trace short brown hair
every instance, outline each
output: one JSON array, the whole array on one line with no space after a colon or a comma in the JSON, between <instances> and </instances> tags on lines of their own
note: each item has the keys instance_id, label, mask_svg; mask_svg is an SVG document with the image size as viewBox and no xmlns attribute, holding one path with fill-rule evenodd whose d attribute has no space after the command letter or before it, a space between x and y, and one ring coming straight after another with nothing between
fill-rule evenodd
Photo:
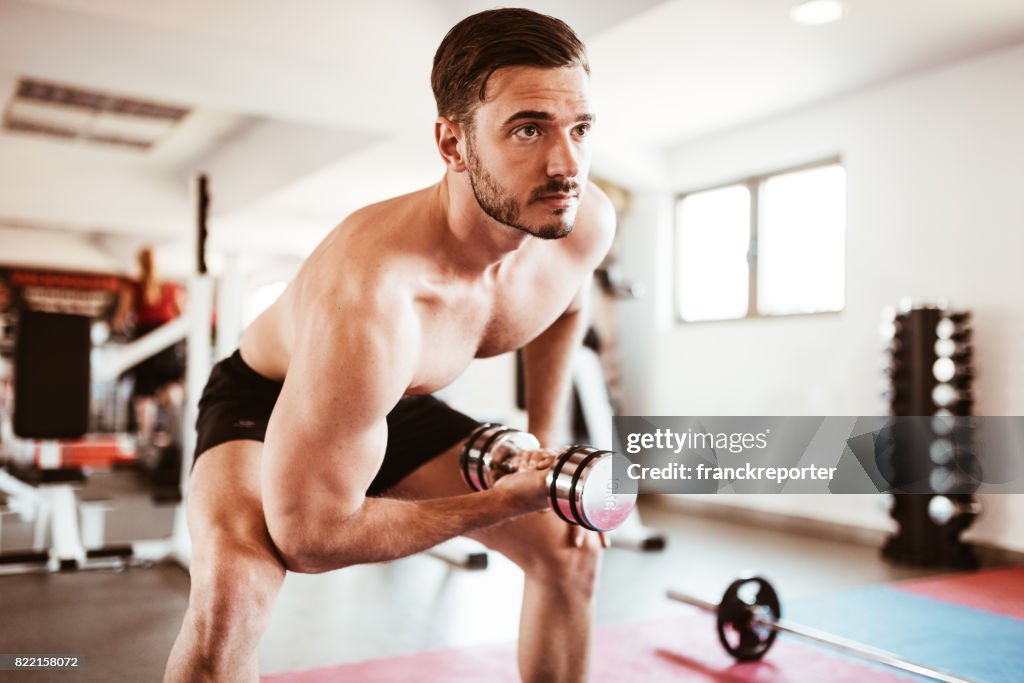
<instances>
[{"instance_id":1,"label":"short brown hair","mask_svg":"<svg viewBox=\"0 0 1024 683\"><path fill-rule=\"evenodd\" d=\"M463 19L450 30L442 41L434 57L431 82L439 114L468 125L475 104L484 101L487 82L496 69L509 66L533 66L553 68L579 65L590 74L585 47L572 29L559 19L524 9L506 8L480 12Z\"/></svg>"}]
</instances>

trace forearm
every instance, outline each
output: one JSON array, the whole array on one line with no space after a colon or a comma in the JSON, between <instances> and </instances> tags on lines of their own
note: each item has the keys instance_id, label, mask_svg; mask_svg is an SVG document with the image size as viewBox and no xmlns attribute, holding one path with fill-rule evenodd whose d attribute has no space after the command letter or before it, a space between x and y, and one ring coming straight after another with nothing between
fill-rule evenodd
<instances>
[{"instance_id":1,"label":"forearm","mask_svg":"<svg viewBox=\"0 0 1024 683\"><path fill-rule=\"evenodd\" d=\"M351 565L387 561L421 552L453 537L496 524L527 511L500 488L460 496L413 501L385 498L367 498L353 514L343 517L331 518L329 513L316 521L314 529L306 525L305 542L299 558L294 558L292 570L309 573L329 571Z\"/></svg>"},{"instance_id":2,"label":"forearm","mask_svg":"<svg viewBox=\"0 0 1024 683\"><path fill-rule=\"evenodd\" d=\"M571 367L573 354L582 341L586 329L587 317L584 309L565 314L541 335L524 348L525 395L529 424L528 429L547 447L555 447L561 420L565 413L571 384Z\"/></svg>"}]
</instances>

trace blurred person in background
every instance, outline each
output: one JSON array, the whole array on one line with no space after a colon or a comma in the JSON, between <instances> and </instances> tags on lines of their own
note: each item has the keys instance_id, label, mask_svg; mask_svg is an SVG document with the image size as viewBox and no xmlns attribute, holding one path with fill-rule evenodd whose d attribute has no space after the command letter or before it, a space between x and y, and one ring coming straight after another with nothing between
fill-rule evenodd
<instances>
[{"instance_id":1,"label":"blurred person in background","mask_svg":"<svg viewBox=\"0 0 1024 683\"><path fill-rule=\"evenodd\" d=\"M166 431L156 432L158 409L162 408L170 423L177 419L184 396L184 342L179 342L164 349L144 360L130 371L134 378L134 409L140 445L164 448L170 445L177 426L169 423ZM180 286L159 279L152 249L144 246L138 253L137 258L140 273L139 280L127 284L123 289L113 324L116 331L127 335L134 340L142 337L181 315L184 308L184 293Z\"/></svg>"}]
</instances>

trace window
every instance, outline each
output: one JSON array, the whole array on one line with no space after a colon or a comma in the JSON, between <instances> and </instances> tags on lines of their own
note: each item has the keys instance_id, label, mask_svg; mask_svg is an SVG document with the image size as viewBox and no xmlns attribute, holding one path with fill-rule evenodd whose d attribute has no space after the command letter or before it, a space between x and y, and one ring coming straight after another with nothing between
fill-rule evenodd
<instances>
[{"instance_id":1,"label":"window","mask_svg":"<svg viewBox=\"0 0 1024 683\"><path fill-rule=\"evenodd\" d=\"M675 251L677 316L683 321L689 322L841 311L844 304L845 171L836 160L758 177L716 188L682 195L677 201Z\"/></svg>"}]
</instances>

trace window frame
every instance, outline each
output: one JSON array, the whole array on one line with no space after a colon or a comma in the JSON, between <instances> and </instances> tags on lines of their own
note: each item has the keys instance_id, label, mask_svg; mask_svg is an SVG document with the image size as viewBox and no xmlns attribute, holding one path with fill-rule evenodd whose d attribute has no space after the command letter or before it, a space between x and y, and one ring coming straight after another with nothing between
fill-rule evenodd
<instances>
[{"instance_id":1,"label":"window frame","mask_svg":"<svg viewBox=\"0 0 1024 683\"><path fill-rule=\"evenodd\" d=\"M839 310L795 313L762 313L757 310L758 278L758 241L761 218L760 211L760 188L768 179L778 176L835 165L845 168L839 155L829 157L702 187L675 194L673 206L673 226L671 243L672 257L672 295L673 317L675 323L685 325L735 322L756 319L783 319L805 317L835 316L845 312L847 301L847 268L843 273L843 306ZM679 296L680 278L679 247L682 237L678 214L678 208L681 201L689 196L732 186L746 186L750 197L750 212L749 221L750 235L747 254L748 274L748 301L747 312L741 317L699 320L686 320L681 316ZM843 259L845 267L847 248L848 202L844 214Z\"/></svg>"}]
</instances>

